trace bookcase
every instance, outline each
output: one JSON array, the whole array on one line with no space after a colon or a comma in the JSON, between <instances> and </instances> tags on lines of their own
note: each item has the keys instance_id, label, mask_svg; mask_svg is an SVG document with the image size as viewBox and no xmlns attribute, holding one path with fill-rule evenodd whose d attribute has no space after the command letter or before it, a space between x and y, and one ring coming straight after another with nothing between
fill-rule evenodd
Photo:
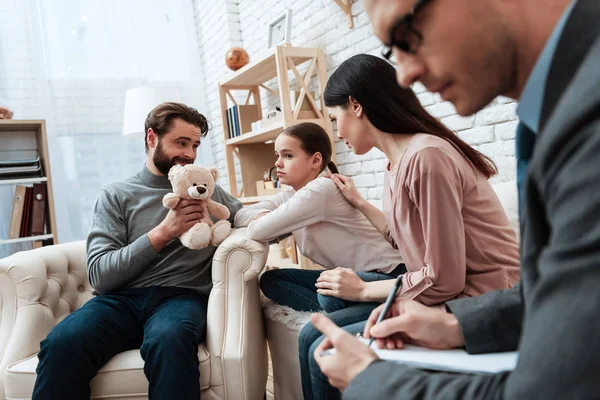
<instances>
[{"instance_id":1,"label":"bookcase","mask_svg":"<svg viewBox=\"0 0 600 400\"><path fill-rule=\"evenodd\" d=\"M29 174L6 174L0 173L0 185L10 185L16 189L20 186L32 186L36 184L45 183L45 197L41 195L37 197L39 201L44 201L44 207L43 234L30 235L14 238L0 237L0 245L23 242L32 242L34 246L41 245L41 241L50 241L54 244L58 243L57 238L56 219L55 215L50 164L45 124L45 120L0 120L0 160L12 159L15 164L21 163L21 154L35 154L39 159L40 172L33 176ZM9 207L13 211L14 203L4 204L1 207ZM11 225L13 214L11 210L11 218L7 223ZM6 231L11 231L8 225Z\"/></svg>"},{"instance_id":2,"label":"bookcase","mask_svg":"<svg viewBox=\"0 0 600 400\"><path fill-rule=\"evenodd\" d=\"M220 105L222 116L226 163L231 193L245 204L255 203L269 196L258 196L257 184L273 166L275 161L273 142L282 130L292 125L302 122L313 122L322 126L329 136L335 150L332 124L328 118L322 94L327 80L324 54L320 48L302 48L285 45L275 47L267 52L263 56L220 81L219 86ZM279 119L270 120L263 117L261 101L261 91L279 97L281 115ZM237 185L235 165L235 158L239 161L242 186ZM314 90L308 86L315 74L318 88ZM277 83L277 88L266 87L265 83L274 79ZM290 73L295 79L296 90L290 89ZM261 128L252 129L251 122L261 122ZM246 100L238 105L239 91ZM298 66L303 66L300 74ZM332 157L335 162L335 151Z\"/></svg>"}]
</instances>

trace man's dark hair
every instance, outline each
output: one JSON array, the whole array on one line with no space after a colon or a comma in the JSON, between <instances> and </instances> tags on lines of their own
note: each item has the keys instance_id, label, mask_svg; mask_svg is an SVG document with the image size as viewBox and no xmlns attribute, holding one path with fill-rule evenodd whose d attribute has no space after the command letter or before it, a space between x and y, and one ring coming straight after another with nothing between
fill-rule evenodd
<instances>
[{"instance_id":1,"label":"man's dark hair","mask_svg":"<svg viewBox=\"0 0 600 400\"><path fill-rule=\"evenodd\" d=\"M146 153L149 149L147 140L148 134L148 129L151 128L159 138L169 131L172 125L172 121L178 118L201 129L201 137L205 137L209 129L208 122L206 118L194 108L180 103L170 102L165 102L154 108L148 115L145 121L145 143Z\"/></svg>"}]
</instances>

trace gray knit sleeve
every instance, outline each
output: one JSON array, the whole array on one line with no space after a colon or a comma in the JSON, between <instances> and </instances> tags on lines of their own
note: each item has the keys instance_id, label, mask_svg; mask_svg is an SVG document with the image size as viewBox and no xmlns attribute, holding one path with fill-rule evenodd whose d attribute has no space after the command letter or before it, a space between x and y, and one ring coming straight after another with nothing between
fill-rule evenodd
<instances>
[{"instance_id":1,"label":"gray knit sleeve","mask_svg":"<svg viewBox=\"0 0 600 400\"><path fill-rule=\"evenodd\" d=\"M128 243L127 226L127 221L116 197L103 189L100 193L94 206L92 227L87 240L87 272L90 283L97 293L102 294L121 288L136 277L148 267L158 256L151 244L146 233L131 243Z\"/></svg>"}]
</instances>

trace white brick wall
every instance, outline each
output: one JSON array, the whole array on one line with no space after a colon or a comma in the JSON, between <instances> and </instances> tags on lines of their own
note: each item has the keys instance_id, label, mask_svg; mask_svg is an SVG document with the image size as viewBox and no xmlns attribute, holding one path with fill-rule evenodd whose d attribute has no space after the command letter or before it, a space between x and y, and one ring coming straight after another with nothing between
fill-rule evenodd
<instances>
[{"instance_id":1,"label":"white brick wall","mask_svg":"<svg viewBox=\"0 0 600 400\"><path fill-rule=\"evenodd\" d=\"M355 27L349 30L345 16L333 0L193 0L199 37L202 48L201 55L207 95L207 113L213 123L213 144L215 151L215 159L222 175L221 184L225 184L226 176L217 86L218 80L230 72L225 66L224 59L225 51L235 45L240 45L248 51L251 59L266 48L267 23L291 7L293 15L292 42L293 46L320 47L325 51L328 75L332 73L340 63L354 54L363 53L380 54L381 44L372 33L364 8L363 0L355 1L352 7ZM462 138L493 159L497 164L500 174L492 180L508 180L514 178L515 172L514 149L514 131L516 127L515 103L509 99L501 97L474 116L464 118L457 115L452 104L442 101L439 96L428 93L422 85L416 84L414 88L421 102L430 113L439 118ZM365 196L377 206L381 205L383 175L376 171L382 171L385 164L383 154L376 150L366 156L358 157L350 152L343 143L336 143L337 162L342 172L352 176ZM269 99L266 104L272 104L277 99Z\"/></svg>"},{"instance_id":2,"label":"white brick wall","mask_svg":"<svg viewBox=\"0 0 600 400\"><path fill-rule=\"evenodd\" d=\"M193 0L194 15L200 49L199 53L201 60L202 72L206 94L206 101L207 109L203 111L212 124L211 139L215 164L220 173L219 184L228 189L228 180L225 159L223 136L218 87L218 82L222 77L231 72L225 65L225 54L228 49L235 46L242 46L238 12L238 2L234 0Z\"/></svg>"},{"instance_id":3,"label":"white brick wall","mask_svg":"<svg viewBox=\"0 0 600 400\"><path fill-rule=\"evenodd\" d=\"M25 116L40 112L37 102L33 104L28 101L36 89L36 83L34 79L34 65L29 34L31 16L28 15L26 2L14 1L0 1L0 101L11 106L17 103Z\"/></svg>"}]
</instances>

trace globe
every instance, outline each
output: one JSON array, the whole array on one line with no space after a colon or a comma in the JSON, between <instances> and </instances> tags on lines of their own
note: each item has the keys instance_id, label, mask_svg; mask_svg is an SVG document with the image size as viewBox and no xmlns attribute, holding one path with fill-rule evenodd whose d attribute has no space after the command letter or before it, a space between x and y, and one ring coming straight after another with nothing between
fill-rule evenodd
<instances>
[{"instance_id":1,"label":"globe","mask_svg":"<svg viewBox=\"0 0 600 400\"><path fill-rule=\"evenodd\" d=\"M227 51L226 56L226 64L231 70L236 71L246 65L249 61L249 57L247 52L243 48L237 47L233 47Z\"/></svg>"}]
</instances>

